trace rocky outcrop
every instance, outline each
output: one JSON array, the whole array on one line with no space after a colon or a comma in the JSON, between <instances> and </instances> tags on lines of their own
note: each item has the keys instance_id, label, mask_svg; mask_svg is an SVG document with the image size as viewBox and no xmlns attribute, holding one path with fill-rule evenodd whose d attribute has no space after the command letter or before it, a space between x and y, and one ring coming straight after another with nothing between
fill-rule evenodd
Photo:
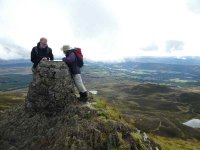
<instances>
[{"instance_id":1,"label":"rocky outcrop","mask_svg":"<svg viewBox=\"0 0 200 150\"><path fill-rule=\"evenodd\" d=\"M63 62L56 62L52 61L46 62L47 61L42 61L34 71L33 76L33 82L30 83L28 92L27 97L25 103L29 110L32 109L32 111L46 111L51 112L60 111L64 109L66 107L75 102L75 94L73 81L70 74L69 69L65 63Z\"/></svg>"},{"instance_id":2,"label":"rocky outcrop","mask_svg":"<svg viewBox=\"0 0 200 150\"><path fill-rule=\"evenodd\" d=\"M1 150L18 150L16 149L25 150L94 150L109 150L113 149L132 150L162 150L157 144L140 134L136 128L130 126L124 121L119 113L116 113L111 107L101 103L101 101L91 97L89 99L89 103L82 103L78 101L75 95L73 83L67 66L62 62L41 62L37 68L36 77L29 87L29 91L27 95L26 103L31 102L32 106L31 108L26 108L23 106L19 106L0 114L0 142Z\"/></svg>"}]
</instances>

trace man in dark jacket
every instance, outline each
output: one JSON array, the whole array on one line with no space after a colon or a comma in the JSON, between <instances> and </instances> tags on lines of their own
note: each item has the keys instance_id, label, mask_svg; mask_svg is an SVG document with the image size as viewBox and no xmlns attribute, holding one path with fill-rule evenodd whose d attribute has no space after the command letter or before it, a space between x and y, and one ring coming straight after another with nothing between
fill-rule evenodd
<instances>
[{"instance_id":1,"label":"man in dark jacket","mask_svg":"<svg viewBox=\"0 0 200 150\"><path fill-rule=\"evenodd\" d=\"M43 60L43 61L50 60L54 60L54 57L52 53L52 49L49 47L48 47L47 43L47 39L43 37L40 40L40 42L38 42L37 46L33 47L31 53L31 60L33 64L33 69L35 69L40 61Z\"/></svg>"}]
</instances>

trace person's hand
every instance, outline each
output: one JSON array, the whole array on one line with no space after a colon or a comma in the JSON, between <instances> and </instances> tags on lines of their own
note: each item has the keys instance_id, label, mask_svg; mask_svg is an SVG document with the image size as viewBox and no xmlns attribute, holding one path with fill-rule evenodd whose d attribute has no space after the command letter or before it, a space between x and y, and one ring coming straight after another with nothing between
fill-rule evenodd
<instances>
[{"instance_id":1,"label":"person's hand","mask_svg":"<svg viewBox=\"0 0 200 150\"><path fill-rule=\"evenodd\" d=\"M43 61L47 61L48 59L45 57L42 58Z\"/></svg>"}]
</instances>

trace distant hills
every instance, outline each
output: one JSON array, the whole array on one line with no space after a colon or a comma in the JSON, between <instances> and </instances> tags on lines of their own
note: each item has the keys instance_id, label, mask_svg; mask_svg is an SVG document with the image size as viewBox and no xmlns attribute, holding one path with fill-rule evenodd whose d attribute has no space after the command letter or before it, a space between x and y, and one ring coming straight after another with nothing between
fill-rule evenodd
<instances>
[{"instance_id":1,"label":"distant hills","mask_svg":"<svg viewBox=\"0 0 200 150\"><path fill-rule=\"evenodd\" d=\"M94 79L98 78L102 80L110 80L114 79L123 80L136 81L142 83L153 83L166 85L172 87L196 87L200 86L200 57L187 57L182 59L171 57L139 57L141 58L129 59L122 62L109 63L107 62L96 62L85 60L85 65L82 69L83 73L83 77L88 78L89 82L94 78ZM26 59L16 60L4 60L0 59L0 90L10 90L22 87L26 87L30 81L31 77L31 69L32 65L31 61ZM59 58L54 58L57 60L62 60Z\"/></svg>"},{"instance_id":2,"label":"distant hills","mask_svg":"<svg viewBox=\"0 0 200 150\"><path fill-rule=\"evenodd\" d=\"M175 57L149 57L145 56L143 57L127 58L123 60L125 61L120 61L112 62L112 64L121 63L130 63L134 62L145 63L156 63L169 64L186 65L200 65L200 56L193 56L179 57L181 58ZM0 59L0 65L5 64L23 63L31 63L30 60L31 59L16 59L8 60ZM91 61L86 59L85 61L91 63L89 62L96 63L94 62L98 63L102 62L106 63L105 61ZM54 58L57 60L61 60L61 58ZM106 62L108 63L110 62Z\"/></svg>"},{"instance_id":3,"label":"distant hills","mask_svg":"<svg viewBox=\"0 0 200 150\"><path fill-rule=\"evenodd\" d=\"M126 59L126 61L133 61L137 62L150 63L157 63L170 64L185 65L200 65L200 56L187 56L183 57L179 57L181 58L175 57L138 57L134 59Z\"/></svg>"},{"instance_id":4,"label":"distant hills","mask_svg":"<svg viewBox=\"0 0 200 150\"><path fill-rule=\"evenodd\" d=\"M172 91L169 87L162 85L153 84L147 83L149 84L140 84L136 86L132 87L134 88L129 89L129 88L123 90L126 92L132 94L147 94L162 93L166 93Z\"/></svg>"}]
</instances>

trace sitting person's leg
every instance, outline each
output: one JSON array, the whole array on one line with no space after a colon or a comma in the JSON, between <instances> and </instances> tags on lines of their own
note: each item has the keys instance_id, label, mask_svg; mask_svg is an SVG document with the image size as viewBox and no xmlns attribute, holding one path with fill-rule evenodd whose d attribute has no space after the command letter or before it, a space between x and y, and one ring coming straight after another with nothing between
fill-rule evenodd
<instances>
[{"instance_id":1,"label":"sitting person's leg","mask_svg":"<svg viewBox=\"0 0 200 150\"><path fill-rule=\"evenodd\" d=\"M85 101L86 103L87 99L88 101L87 90L84 85L82 81L81 75L79 74L77 74L73 76L75 84L80 94L80 99L81 101Z\"/></svg>"}]
</instances>

